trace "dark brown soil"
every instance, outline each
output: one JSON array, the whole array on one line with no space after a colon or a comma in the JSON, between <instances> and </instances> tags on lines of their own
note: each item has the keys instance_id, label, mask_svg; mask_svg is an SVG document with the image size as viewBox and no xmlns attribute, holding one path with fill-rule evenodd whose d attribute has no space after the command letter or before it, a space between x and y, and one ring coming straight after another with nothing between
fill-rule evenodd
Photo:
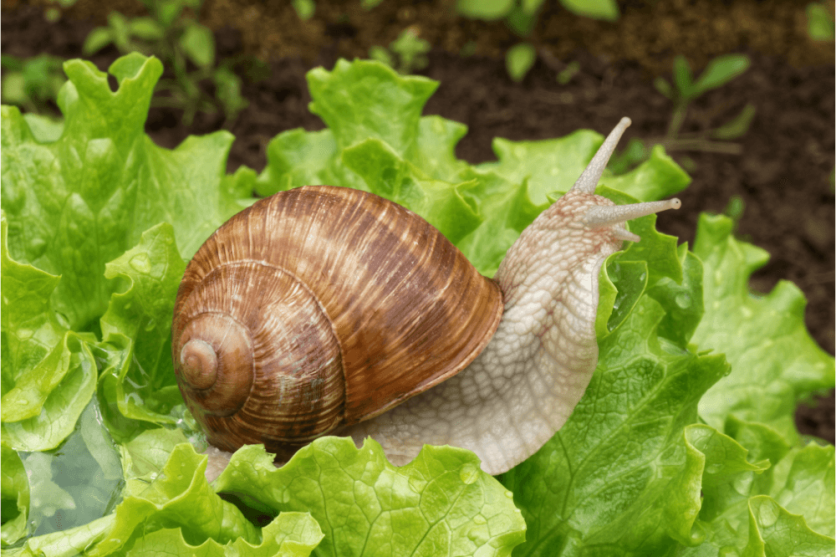
<instances>
[{"instance_id":1,"label":"dark brown soil","mask_svg":"<svg viewBox=\"0 0 836 557\"><path fill-rule=\"evenodd\" d=\"M555 6L542 14L531 38L542 54L521 85L509 81L502 56L517 39L501 24L458 19L449 1L385 2L369 12L359 8L359 1L318 2L315 18L301 23L289 3L234 0L207 0L201 20L215 30L219 57L252 53L270 61L270 76L259 82L245 80L243 94L250 104L228 128L236 137L227 167L231 171L243 164L260 171L266 163L265 146L280 131L298 127L322 129L322 121L309 113L305 71L316 65L332 66L338 56L365 56L370 45L386 45L410 25L435 46L424 74L442 83L424 111L466 123L470 131L457 148L458 156L473 163L494 159L490 143L495 136L517 140L556 137L584 127L606 132L624 114L634 120L623 143L632 138L652 139L663 137L673 108L651 83L657 75L668 77L675 54L686 55L697 72L715 55L738 51L751 56L752 68L726 86L703 96L692 105L683 132L698 132L721 124L750 102L758 111L737 155L685 151L672 153L694 179L682 196L683 210L660 214L659 228L692 243L700 211L722 212L734 195L746 205L737 234L772 253L772 260L752 278L753 289L766 293L781 279L792 280L807 296L806 323L818 344L834 354L834 43L815 43L805 36L804 3L706 0L660 2L624 1L621 20L614 24L578 18ZM145 10L134 0L107 2L81 0L56 23L46 24L39 8L16 2L3 2L2 53L25 56L46 52L67 58L80 57L83 39L95 24L103 24L111 5L127 14L139 15ZM182 127L177 110L154 108L149 116L147 131L159 144L173 148L189 134L209 133L223 126L223 117L199 114L191 128ZM819 399L817 408L802 406L796 416L800 430L834 442L834 400L832 392ZM567 85L557 84L556 73L575 60L581 68ZM103 70L119 55L113 47L91 58ZM460 55L465 46L475 53L467 57Z\"/></svg>"}]
</instances>

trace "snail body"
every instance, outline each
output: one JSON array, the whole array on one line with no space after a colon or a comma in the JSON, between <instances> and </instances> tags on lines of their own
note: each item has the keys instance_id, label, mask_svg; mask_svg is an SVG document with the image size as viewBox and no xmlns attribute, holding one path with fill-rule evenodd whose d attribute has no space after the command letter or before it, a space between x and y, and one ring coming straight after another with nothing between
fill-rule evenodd
<instances>
[{"instance_id":1,"label":"snail body","mask_svg":"<svg viewBox=\"0 0 836 557\"><path fill-rule=\"evenodd\" d=\"M611 133L571 191L536 218L507 253L494 281L481 276L455 247L421 217L374 194L327 186L305 186L261 200L226 223L202 246L188 266L175 305L172 352L179 385L188 406L214 446L230 452L244 444L260 443L283 460L312 439L327 434L349 435L359 443L368 435L379 441L393 464L412 460L424 444L448 444L471 449L481 458L483 470L494 475L506 471L535 452L562 426L583 393L597 364L598 352L594 328L598 296L598 273L606 257L620 249L623 240L639 241L622 225L626 220L680 206L678 200L619 206L593 192L628 118Z\"/></svg>"}]
</instances>

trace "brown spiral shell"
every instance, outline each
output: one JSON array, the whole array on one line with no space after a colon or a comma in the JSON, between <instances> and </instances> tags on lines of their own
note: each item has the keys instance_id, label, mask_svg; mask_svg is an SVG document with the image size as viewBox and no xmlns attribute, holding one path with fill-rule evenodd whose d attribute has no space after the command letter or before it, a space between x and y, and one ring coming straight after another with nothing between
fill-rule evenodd
<instances>
[{"instance_id":1,"label":"brown spiral shell","mask_svg":"<svg viewBox=\"0 0 836 557\"><path fill-rule=\"evenodd\" d=\"M311 439L375 416L463 370L485 348L499 324L503 308L500 287L477 272L458 249L421 217L386 199L357 190L327 186L307 186L263 198L225 223L206 241L188 265L177 295L174 313L172 353L179 386L190 410L207 432L210 443L224 450L234 450L244 444L264 443L268 451L287 454Z\"/></svg>"}]
</instances>

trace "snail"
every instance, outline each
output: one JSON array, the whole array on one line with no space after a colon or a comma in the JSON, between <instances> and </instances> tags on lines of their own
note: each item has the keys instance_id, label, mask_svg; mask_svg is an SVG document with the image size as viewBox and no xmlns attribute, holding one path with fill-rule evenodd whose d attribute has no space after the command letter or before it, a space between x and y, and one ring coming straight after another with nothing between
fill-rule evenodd
<instances>
[{"instance_id":1,"label":"snail","mask_svg":"<svg viewBox=\"0 0 836 557\"><path fill-rule=\"evenodd\" d=\"M330 186L305 186L263 198L222 225L202 246L187 267L177 295L172 332L172 356L180 390L190 411L206 432L211 445L230 452L245 444L262 444L282 462L311 440L324 435L351 436L358 445L369 435L379 442L393 464L407 463L427 444L459 446L476 452L486 473L501 474L534 453L560 429L585 391L598 361L595 327L599 271L606 257L622 248L622 240L640 241L623 226L627 220L681 206L678 199L619 206L593 193L612 152L630 120L624 117L607 138L571 190L535 219L509 250L493 280L480 275L457 249L423 218L392 202L366 192Z\"/></svg>"}]
</instances>

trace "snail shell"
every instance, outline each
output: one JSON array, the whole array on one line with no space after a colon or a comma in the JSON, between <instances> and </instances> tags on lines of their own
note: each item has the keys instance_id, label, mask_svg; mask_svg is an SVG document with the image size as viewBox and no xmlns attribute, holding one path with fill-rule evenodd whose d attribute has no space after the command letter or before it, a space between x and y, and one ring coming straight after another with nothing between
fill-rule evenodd
<instances>
[{"instance_id":1,"label":"snail shell","mask_svg":"<svg viewBox=\"0 0 836 557\"><path fill-rule=\"evenodd\" d=\"M457 248L423 218L400 206L375 195L351 189L326 186L306 186L260 200L228 221L205 242L188 266L178 292L174 313L172 351L179 386L187 405L215 446L232 452L243 444L263 443L270 452L287 455L314 438L376 416L456 374L477 357L496 331L503 311L502 293L496 283L480 275Z\"/></svg>"}]
</instances>

